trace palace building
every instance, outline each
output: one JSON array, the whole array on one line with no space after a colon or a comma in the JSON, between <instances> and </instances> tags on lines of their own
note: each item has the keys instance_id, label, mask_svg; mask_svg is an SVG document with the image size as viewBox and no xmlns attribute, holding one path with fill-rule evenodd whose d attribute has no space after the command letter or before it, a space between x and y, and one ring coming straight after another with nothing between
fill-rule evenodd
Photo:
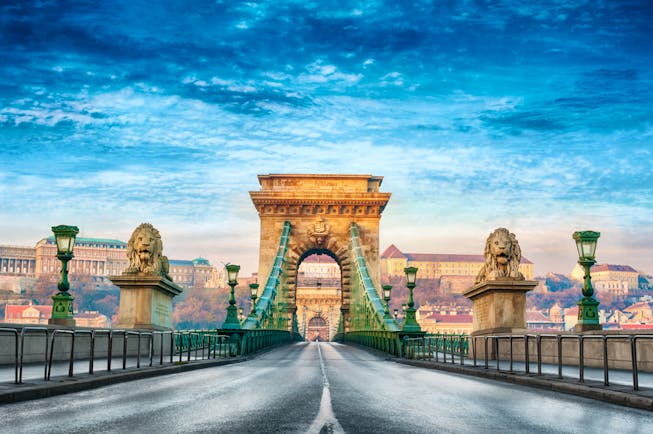
<instances>
[{"instance_id":1,"label":"palace building","mask_svg":"<svg viewBox=\"0 0 653 434\"><path fill-rule=\"evenodd\" d=\"M225 272L223 268L218 269L210 264L208 260L201 257L191 260L169 260L169 274L173 281L184 288L224 288L226 280Z\"/></svg>"},{"instance_id":2,"label":"palace building","mask_svg":"<svg viewBox=\"0 0 653 434\"><path fill-rule=\"evenodd\" d=\"M454 254L412 253L401 252L393 243L381 254L381 272L389 276L404 276L404 267L418 267L418 278L431 279L437 279L449 276L465 276L476 277L484 263L484 255ZM533 280L533 263L522 256L519 269L527 280ZM454 278L451 283L455 285Z\"/></svg>"},{"instance_id":3,"label":"palace building","mask_svg":"<svg viewBox=\"0 0 653 434\"><path fill-rule=\"evenodd\" d=\"M120 274L128 267L128 261L126 255L127 243L117 240L107 239L78 237L75 241L73 258L68 265L70 275L89 275L103 278L107 276ZM57 251L55 238L53 236L39 240L35 247L36 275L58 273L61 268L61 263L56 256Z\"/></svg>"},{"instance_id":4,"label":"palace building","mask_svg":"<svg viewBox=\"0 0 653 434\"><path fill-rule=\"evenodd\" d=\"M596 264L591 269L591 278L594 289L598 292L608 292L615 295L626 296L629 292L638 288L638 278L639 274L635 269L628 265L600 264ZM584 270L580 265L576 264L570 275L571 278L577 281L582 282L584 278Z\"/></svg>"},{"instance_id":5,"label":"palace building","mask_svg":"<svg viewBox=\"0 0 653 434\"><path fill-rule=\"evenodd\" d=\"M0 275L9 275L34 276L36 271L35 250L33 247L27 247L4 245L6 246L0 246Z\"/></svg>"},{"instance_id":6,"label":"palace building","mask_svg":"<svg viewBox=\"0 0 653 434\"><path fill-rule=\"evenodd\" d=\"M68 263L69 276L92 276L103 281L109 276L119 275L129 266L126 252L127 242L111 239L77 237L75 241L73 259ZM20 277L35 277L60 273L61 267L61 261L56 257L57 249L54 236L41 239L37 242L35 247L0 246L0 277L5 276L6 280ZM210 264L208 260L200 257L192 260L169 260L170 268L169 273L174 282L186 288L221 288L225 286L224 270L219 270Z\"/></svg>"}]
</instances>

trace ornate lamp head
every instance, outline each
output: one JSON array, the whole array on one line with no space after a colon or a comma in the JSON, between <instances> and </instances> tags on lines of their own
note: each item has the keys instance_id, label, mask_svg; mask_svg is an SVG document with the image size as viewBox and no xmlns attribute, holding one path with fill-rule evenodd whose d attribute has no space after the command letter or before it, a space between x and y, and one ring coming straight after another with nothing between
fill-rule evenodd
<instances>
[{"instance_id":1,"label":"ornate lamp head","mask_svg":"<svg viewBox=\"0 0 653 434\"><path fill-rule=\"evenodd\" d=\"M416 277L416 276L418 269L417 267L406 267L404 270L406 277L406 281L407 285L415 285Z\"/></svg>"},{"instance_id":2,"label":"ornate lamp head","mask_svg":"<svg viewBox=\"0 0 653 434\"><path fill-rule=\"evenodd\" d=\"M68 255L72 255L76 236L79 231L78 227L74 226L59 225L51 228L55 236L56 243L57 247L57 254L66 256Z\"/></svg>"},{"instance_id":3,"label":"ornate lamp head","mask_svg":"<svg viewBox=\"0 0 653 434\"><path fill-rule=\"evenodd\" d=\"M575 233L574 231L573 238L576 242L579 258L581 260L594 261L595 257L595 252L598 238L600 237L600 233L593 231L580 231Z\"/></svg>"},{"instance_id":4,"label":"ornate lamp head","mask_svg":"<svg viewBox=\"0 0 653 434\"><path fill-rule=\"evenodd\" d=\"M238 271L239 273L240 266L235 264L226 264L225 268L227 269L228 283L231 285L236 285L237 283Z\"/></svg>"}]
</instances>

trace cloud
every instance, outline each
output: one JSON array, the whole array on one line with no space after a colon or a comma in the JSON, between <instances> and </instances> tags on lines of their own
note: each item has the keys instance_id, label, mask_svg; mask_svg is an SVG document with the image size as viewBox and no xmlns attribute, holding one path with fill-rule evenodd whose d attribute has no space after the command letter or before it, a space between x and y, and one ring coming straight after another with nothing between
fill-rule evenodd
<instances>
[{"instance_id":1,"label":"cloud","mask_svg":"<svg viewBox=\"0 0 653 434\"><path fill-rule=\"evenodd\" d=\"M151 220L171 235L166 244L174 257L234 257L254 271L257 259L258 218L246 192L257 189L257 173L368 173L385 176L383 188L394 194L382 220L382 238L407 250L472 252L494 226L509 225L523 240L529 259L547 266L542 271L568 271L568 235L580 222L605 232L605 258L653 269L651 254L631 239L634 233L648 234L653 224L651 153L652 71L644 36L648 34L644 3L597 4L580 1L557 2L547 8L525 1L484 3L459 2L351 2L326 6L320 2L199 2L191 14L182 1L162 5L133 1L94 5L77 4L63 10L48 2L0 5L5 25L0 51L5 61L0 69L0 194L3 200L1 242L28 245L47 233L48 224L79 223L89 235L128 234L138 222Z\"/></svg>"}]
</instances>

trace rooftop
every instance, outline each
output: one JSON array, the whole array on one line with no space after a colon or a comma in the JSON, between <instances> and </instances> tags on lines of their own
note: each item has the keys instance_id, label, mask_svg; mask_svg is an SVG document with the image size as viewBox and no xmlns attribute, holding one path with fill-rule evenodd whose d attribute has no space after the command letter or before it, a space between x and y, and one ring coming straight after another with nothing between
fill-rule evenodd
<instances>
[{"instance_id":1,"label":"rooftop","mask_svg":"<svg viewBox=\"0 0 653 434\"><path fill-rule=\"evenodd\" d=\"M637 273L635 269L628 265L601 264L597 264L591 268L591 272L614 271L632 272Z\"/></svg>"},{"instance_id":2,"label":"rooftop","mask_svg":"<svg viewBox=\"0 0 653 434\"><path fill-rule=\"evenodd\" d=\"M111 245L125 247L127 246L127 243L123 241L113 239L95 238L77 237L75 240L75 245L83 245L94 244ZM48 244L55 244L55 236L50 236L45 239Z\"/></svg>"}]
</instances>

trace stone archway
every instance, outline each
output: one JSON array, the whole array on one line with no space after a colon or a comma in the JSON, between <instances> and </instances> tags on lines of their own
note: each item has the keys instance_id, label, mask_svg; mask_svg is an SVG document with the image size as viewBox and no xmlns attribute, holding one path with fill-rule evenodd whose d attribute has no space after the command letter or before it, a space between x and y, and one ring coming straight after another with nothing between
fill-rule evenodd
<instances>
[{"instance_id":1,"label":"stone archway","mask_svg":"<svg viewBox=\"0 0 653 434\"><path fill-rule=\"evenodd\" d=\"M309 251L301 261L297 268L300 272L295 283L296 290L295 299L298 332L308 340L315 340L319 335L319 340L323 341L332 340L337 334L340 317L342 299L341 278L341 271L340 266L332 255ZM308 263L308 267L303 266Z\"/></svg>"},{"instance_id":2,"label":"stone archway","mask_svg":"<svg viewBox=\"0 0 653 434\"><path fill-rule=\"evenodd\" d=\"M378 191L384 177L365 175L270 174L258 176L261 190L249 192L260 217L260 238L259 279L266 279L270 274L285 221L290 222L291 227L287 259L284 265L284 292L288 310L296 312L296 283L299 264L307 256L313 253L328 254L340 265L342 296L341 308L345 316L349 310L351 291L350 282L352 270L351 258L350 225L354 221L359 229L361 245L370 275L376 287L380 286L379 245L379 220L391 194Z\"/></svg>"},{"instance_id":3,"label":"stone archway","mask_svg":"<svg viewBox=\"0 0 653 434\"><path fill-rule=\"evenodd\" d=\"M313 341L318 340L322 341L329 340L329 325L326 319L323 318L321 314L317 314L308 321L308 325L307 330L305 337L308 340Z\"/></svg>"}]
</instances>

